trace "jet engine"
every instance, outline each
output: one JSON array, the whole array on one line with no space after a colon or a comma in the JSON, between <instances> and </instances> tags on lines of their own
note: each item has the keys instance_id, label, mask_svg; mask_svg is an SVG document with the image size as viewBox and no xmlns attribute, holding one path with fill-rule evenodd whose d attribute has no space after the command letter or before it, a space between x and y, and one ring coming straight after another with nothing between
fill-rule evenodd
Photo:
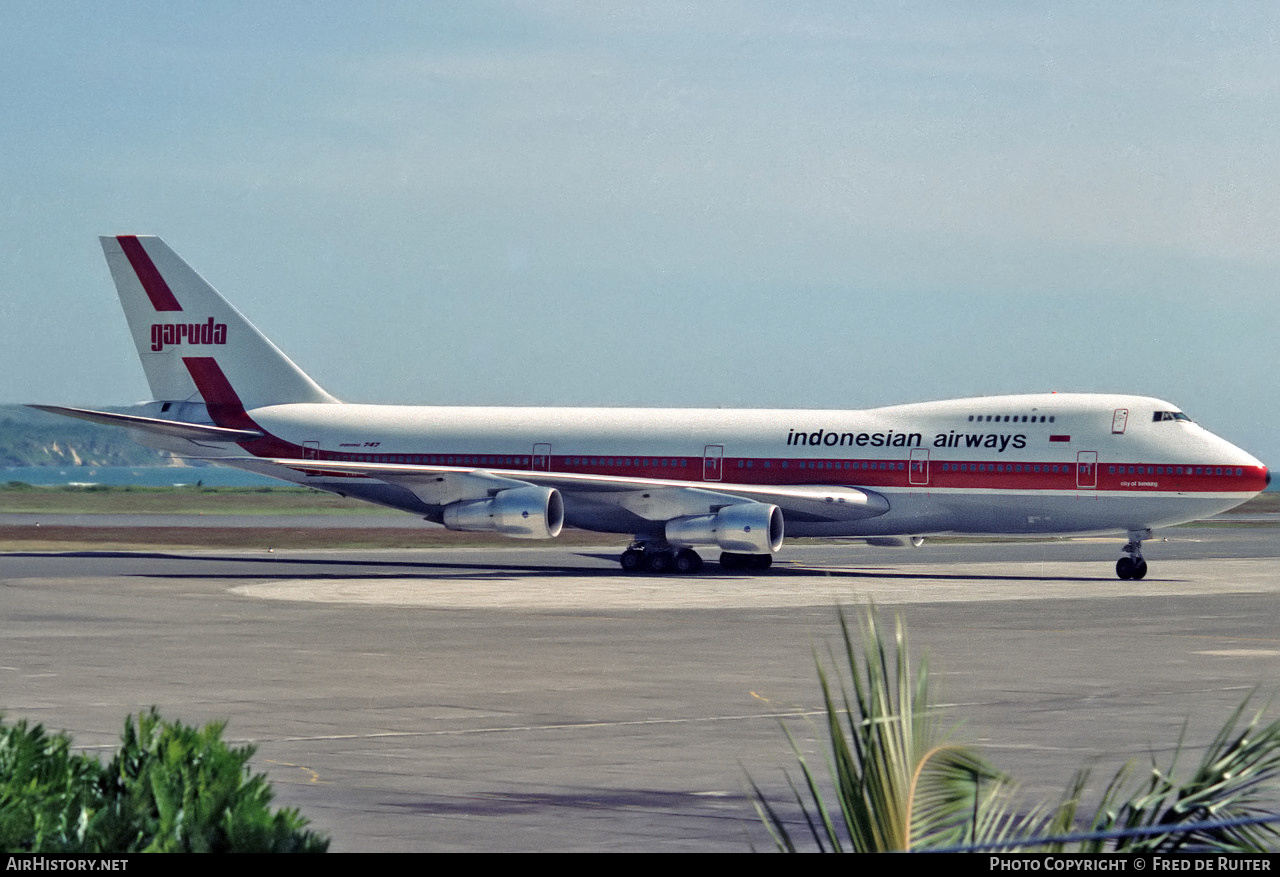
<instances>
[{"instance_id":1,"label":"jet engine","mask_svg":"<svg viewBox=\"0 0 1280 877\"><path fill-rule=\"evenodd\" d=\"M562 497L556 489L531 485L526 487L502 490L489 499L461 501L445 506L443 510L443 524L451 530L495 532L514 538L539 539L554 538L560 534L564 521L564 509Z\"/></svg>"},{"instance_id":2,"label":"jet engine","mask_svg":"<svg viewBox=\"0 0 1280 877\"><path fill-rule=\"evenodd\" d=\"M750 554L772 554L782 547L784 532L783 515L777 506L755 502L727 506L714 514L676 518L665 523L665 539L673 545L715 544L727 552Z\"/></svg>"}]
</instances>

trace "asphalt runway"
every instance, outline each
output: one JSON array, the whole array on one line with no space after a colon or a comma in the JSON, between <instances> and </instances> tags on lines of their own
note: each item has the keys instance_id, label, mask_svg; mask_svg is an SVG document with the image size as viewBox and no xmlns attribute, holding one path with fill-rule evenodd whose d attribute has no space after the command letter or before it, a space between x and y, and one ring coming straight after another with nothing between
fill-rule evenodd
<instances>
[{"instance_id":1,"label":"asphalt runway","mask_svg":"<svg viewBox=\"0 0 1280 877\"><path fill-rule=\"evenodd\" d=\"M195 723L225 718L228 739L258 744L254 767L269 773L281 805L296 806L343 851L739 851L771 847L745 791L748 775L779 802L787 797L783 769L795 769L782 724L821 758L815 659L838 641L837 605L856 611L873 599L885 617L902 614L916 654L927 652L958 740L973 742L1022 782L1028 799L1058 794L1078 767L1095 764L1094 792L1129 756L1168 756L1185 727L1188 747L1205 744L1246 693L1261 685L1258 703L1280 692L1280 538L1266 522L1235 528L1178 528L1145 544L1150 575L1142 582L1119 582L1112 573L1122 540L929 546L914 550L788 543L774 569L762 575L717 572L695 577L623 576L609 552L519 544L497 550L0 553L0 710L70 732L82 748L112 747L126 715L156 704L165 716Z\"/></svg>"}]
</instances>

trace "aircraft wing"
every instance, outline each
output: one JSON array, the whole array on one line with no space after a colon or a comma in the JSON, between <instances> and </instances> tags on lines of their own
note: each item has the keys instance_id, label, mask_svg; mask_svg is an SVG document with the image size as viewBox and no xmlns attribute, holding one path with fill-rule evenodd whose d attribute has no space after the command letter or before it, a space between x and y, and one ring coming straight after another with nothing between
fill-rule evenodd
<instances>
[{"instance_id":1,"label":"aircraft wing","mask_svg":"<svg viewBox=\"0 0 1280 877\"><path fill-rule=\"evenodd\" d=\"M46 412L112 426L121 426L181 439L229 442L258 438L264 434L260 431L237 429L124 414L69 407L42 405L27 405Z\"/></svg>"},{"instance_id":2,"label":"aircraft wing","mask_svg":"<svg viewBox=\"0 0 1280 877\"><path fill-rule=\"evenodd\" d=\"M401 485L411 490L426 503L443 505L457 500L481 497L514 487L533 485L548 487L604 504L621 506L650 520L663 520L690 514L703 514L731 505L754 502L777 505L786 515L808 521L853 521L877 516L889 511L888 501L878 493L842 485L764 485L705 482L524 470L484 469L444 466L382 463L356 463L312 460L251 458L307 473L362 476Z\"/></svg>"}]
</instances>

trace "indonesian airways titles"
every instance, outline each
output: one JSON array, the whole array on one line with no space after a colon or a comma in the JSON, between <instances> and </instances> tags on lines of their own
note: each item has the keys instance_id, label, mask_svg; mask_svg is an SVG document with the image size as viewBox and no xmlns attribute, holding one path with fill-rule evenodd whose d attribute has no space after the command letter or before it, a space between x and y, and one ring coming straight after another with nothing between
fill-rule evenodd
<instances>
[{"instance_id":1,"label":"indonesian airways titles","mask_svg":"<svg viewBox=\"0 0 1280 877\"><path fill-rule=\"evenodd\" d=\"M811 433L790 429L787 434L786 445L790 446L863 447L896 447L917 448L923 445L923 435L918 432L898 432L891 430L884 432L839 432L820 429ZM1021 449L1026 447L1028 437L1024 434L976 433L962 433L954 431L936 434L931 446L937 448L956 448L961 447L993 449L1002 453L1009 448Z\"/></svg>"}]
</instances>

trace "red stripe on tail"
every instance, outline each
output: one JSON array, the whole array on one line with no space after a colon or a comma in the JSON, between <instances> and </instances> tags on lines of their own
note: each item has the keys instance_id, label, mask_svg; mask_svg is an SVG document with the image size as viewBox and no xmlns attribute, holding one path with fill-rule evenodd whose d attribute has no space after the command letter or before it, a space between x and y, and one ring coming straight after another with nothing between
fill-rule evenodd
<instances>
[{"instance_id":1,"label":"red stripe on tail","mask_svg":"<svg viewBox=\"0 0 1280 877\"><path fill-rule=\"evenodd\" d=\"M182 307L135 235L121 235L116 238L157 312L182 311Z\"/></svg>"},{"instance_id":2,"label":"red stripe on tail","mask_svg":"<svg viewBox=\"0 0 1280 877\"><path fill-rule=\"evenodd\" d=\"M237 429L259 429L256 423L250 418L237 394L213 357L183 357L183 361L205 403L215 425Z\"/></svg>"},{"instance_id":3,"label":"red stripe on tail","mask_svg":"<svg viewBox=\"0 0 1280 877\"><path fill-rule=\"evenodd\" d=\"M243 440L235 442L256 456L302 458L303 450L300 446L266 432L247 412L241 400L215 359L211 357L183 357L183 362L205 402L211 419L217 425L231 428L255 430L264 434L261 438Z\"/></svg>"}]
</instances>

